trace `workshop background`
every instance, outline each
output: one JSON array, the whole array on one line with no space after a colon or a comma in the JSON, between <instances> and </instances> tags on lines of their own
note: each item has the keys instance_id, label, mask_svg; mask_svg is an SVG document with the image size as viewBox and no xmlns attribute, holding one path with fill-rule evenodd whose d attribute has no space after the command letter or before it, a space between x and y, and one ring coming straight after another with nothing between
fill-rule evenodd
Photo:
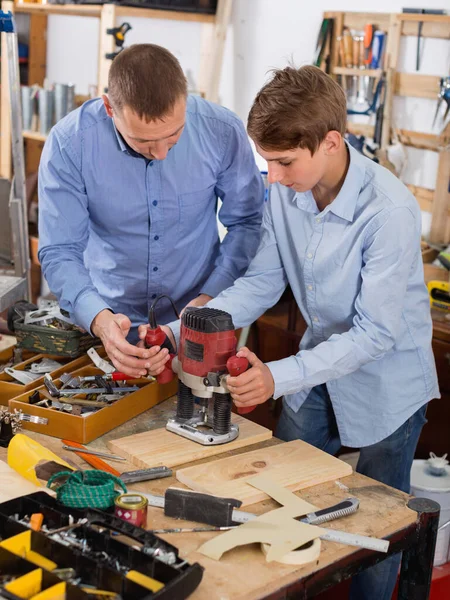
<instances>
[{"instance_id":1,"label":"workshop background","mask_svg":"<svg viewBox=\"0 0 450 600\"><path fill-rule=\"evenodd\" d=\"M408 34L401 36L393 78L389 88L393 104L385 98L384 127L394 135L382 150L396 146L396 151L390 155L399 176L415 195L422 209L425 280L429 285L433 319L433 344L442 398L429 404L427 422L418 444L416 460L427 459L432 451L439 457L450 452L450 297L449 291L450 247L450 119L443 117L450 99L450 0L438 0L430 7L430 0L379 0L376 4L363 0L317 0L313 3L300 0L234 0L220 3L231 7L228 23L220 35L225 39L222 60L219 48L217 94L213 89L211 97L236 113L245 123L254 98L273 68L281 68L290 63L300 66L316 61L318 36L330 17L334 19L334 37L342 26L361 31L365 24L376 23L378 13L388 34L387 45L393 32L390 16L408 9L419 11L437 8L446 12L422 29L419 19L409 23ZM82 16L81 3L72 15L33 11L34 2L15 5L20 45L19 49L22 83L52 86L56 83L70 84L74 104L84 97L97 96L111 60L98 61L104 41L99 23L105 15L100 6L94 16ZM193 19L139 17L122 10L114 25L129 24L123 46L150 41L168 48L179 60L188 78L190 91L201 94L205 86L205 74L201 72L202 56L205 50L204 22ZM288 289L278 304L240 335L263 361L276 360L296 352L306 326ZM30 115L29 127L25 127L25 145L33 302L50 293L41 277L37 254L37 214L39 205L36 188L36 172L47 129ZM0 178L0 276L4 274L5 247L10 245L12 235L8 228L8 195L12 164L7 125L9 110L8 96L2 84L1 97ZM445 547L449 549L450 529L449 525L440 537L439 557L433 572L432 600L450 598L450 565ZM349 115L349 129L363 145L362 134L368 139L366 154L372 152L371 136L377 117L375 109L371 115ZM280 412L280 402L272 401L258 407L247 418L273 431ZM31 389L11 382L5 377L6 387L0 375L0 404L6 404L14 397L18 407ZM325 44L324 51L333 61L329 72L351 88L352 75L338 70L343 67L338 49L335 54ZM0 318L0 351L16 342L8 333L6 321ZM341 457L354 465L358 456L344 448ZM255 153L256 162L263 174L266 163ZM5 48L2 44L2 83L5 72ZM442 302L433 302L433 293L437 288ZM339 598L334 590L320 598ZM2 9L14 8L13 2L2 2ZM39 73L40 81L33 81L31 73ZM46 21L32 20L29 15L40 16ZM113 427L120 425L118 410ZM402 73L416 78L401 78ZM106 433L97 429L94 436ZM445 499L449 505L450 488ZM319 64L326 69L326 59ZM48 3L49 8L61 5Z\"/></svg>"}]
</instances>

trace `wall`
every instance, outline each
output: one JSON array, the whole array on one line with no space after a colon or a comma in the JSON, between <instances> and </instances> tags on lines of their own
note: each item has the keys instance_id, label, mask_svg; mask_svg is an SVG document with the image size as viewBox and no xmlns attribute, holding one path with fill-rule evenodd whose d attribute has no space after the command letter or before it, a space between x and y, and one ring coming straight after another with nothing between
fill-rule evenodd
<instances>
[{"instance_id":1,"label":"wall","mask_svg":"<svg viewBox=\"0 0 450 600\"><path fill-rule=\"evenodd\" d=\"M317 0L313 3L302 0L234 0L232 19L227 40L220 92L222 103L236 112L245 121L254 96L267 78L269 69L285 66L290 60L299 66L312 60L323 11L332 10L400 12L402 6L421 7L429 4L428 0L378 0L375 7L365 0ZM51 16L49 20L48 47L48 76L51 81L75 81L79 93L87 93L89 84L96 84L97 72L98 20L94 18ZM126 44L152 42L166 46L177 56L185 70L190 70L195 80L198 73L198 59L200 47L200 24L169 21L154 21L133 18L128 20L133 28L127 35ZM434 100L395 98L395 123L398 127L438 133L440 124L432 131L432 123L436 104ZM428 188L434 188L437 165L437 154L425 151L408 150L408 162L404 174L405 181ZM447 75L450 56L450 45L447 40L425 39L420 73L442 75ZM402 40L400 70L414 72L416 38L409 37ZM450 10L450 0L437 0L433 5ZM264 162L257 157L258 163L264 169Z\"/></svg>"}]
</instances>

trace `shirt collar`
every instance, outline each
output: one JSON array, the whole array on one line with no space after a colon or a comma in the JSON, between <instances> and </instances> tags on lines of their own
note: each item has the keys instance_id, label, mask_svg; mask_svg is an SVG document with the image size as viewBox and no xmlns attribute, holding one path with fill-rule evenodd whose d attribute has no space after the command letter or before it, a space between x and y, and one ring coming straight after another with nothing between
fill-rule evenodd
<instances>
[{"instance_id":1,"label":"shirt collar","mask_svg":"<svg viewBox=\"0 0 450 600\"><path fill-rule=\"evenodd\" d=\"M350 154L350 162L346 177L340 190L333 202L324 209L324 213L331 212L337 216L348 221L352 222L358 198L364 181L365 171L364 157L356 150L346 143L348 149ZM292 199L300 209L317 214L319 211L312 192L310 189L308 192L295 194Z\"/></svg>"},{"instance_id":2,"label":"shirt collar","mask_svg":"<svg viewBox=\"0 0 450 600\"><path fill-rule=\"evenodd\" d=\"M365 174L365 158L355 149L347 144L350 156L350 162L346 177L342 186L338 194L331 204L326 208L337 216L346 220L352 223L360 192L364 182Z\"/></svg>"}]
</instances>

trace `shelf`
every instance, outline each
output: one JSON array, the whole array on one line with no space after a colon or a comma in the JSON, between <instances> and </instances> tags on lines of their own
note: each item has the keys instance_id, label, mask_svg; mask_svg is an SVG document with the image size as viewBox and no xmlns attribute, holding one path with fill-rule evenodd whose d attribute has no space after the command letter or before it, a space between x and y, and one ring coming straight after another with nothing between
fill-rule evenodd
<instances>
[{"instance_id":1,"label":"shelf","mask_svg":"<svg viewBox=\"0 0 450 600\"><path fill-rule=\"evenodd\" d=\"M38 132L30 131L23 131L23 138L42 142L45 142L47 138L47 135L42 134Z\"/></svg>"},{"instance_id":2,"label":"shelf","mask_svg":"<svg viewBox=\"0 0 450 600\"><path fill-rule=\"evenodd\" d=\"M18 13L34 14L49 15L54 14L67 15L100 17L102 8L102 5L88 5L68 4L64 5L54 4L42 4L25 2L23 3L16 3L14 6L14 11Z\"/></svg>"},{"instance_id":3,"label":"shelf","mask_svg":"<svg viewBox=\"0 0 450 600\"><path fill-rule=\"evenodd\" d=\"M131 7L115 5L114 4L116 17L138 17L154 19L169 20L188 21L206 23L215 23L215 15L173 10L161 10L149 8ZM49 15L54 14L63 15L80 16L101 17L103 5L60 4L42 4L23 2L15 4L14 10L19 13Z\"/></svg>"},{"instance_id":4,"label":"shelf","mask_svg":"<svg viewBox=\"0 0 450 600\"><path fill-rule=\"evenodd\" d=\"M402 144L420 149L435 151L439 151L442 145L440 136L432 134L403 129L399 129L397 132L399 139Z\"/></svg>"},{"instance_id":5,"label":"shelf","mask_svg":"<svg viewBox=\"0 0 450 600\"><path fill-rule=\"evenodd\" d=\"M382 73L382 69L365 69L353 68L337 67L333 67L333 74L344 75L363 77L372 77L377 78L381 77Z\"/></svg>"},{"instance_id":6,"label":"shelf","mask_svg":"<svg viewBox=\"0 0 450 600\"><path fill-rule=\"evenodd\" d=\"M347 124L347 131L352 134L358 136L363 135L364 137L368 137L373 138L374 132L374 126L369 124L356 123L348 121Z\"/></svg>"}]
</instances>

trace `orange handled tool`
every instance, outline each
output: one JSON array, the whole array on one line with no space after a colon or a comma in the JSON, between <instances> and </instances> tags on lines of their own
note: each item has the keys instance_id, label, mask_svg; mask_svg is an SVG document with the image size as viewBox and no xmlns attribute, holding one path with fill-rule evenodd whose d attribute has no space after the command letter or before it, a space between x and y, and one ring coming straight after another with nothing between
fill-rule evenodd
<instances>
[{"instance_id":1,"label":"orange handled tool","mask_svg":"<svg viewBox=\"0 0 450 600\"><path fill-rule=\"evenodd\" d=\"M73 447L79 448L81 450L75 453L89 464L95 468L109 473L116 476L116 477L120 477L120 473L115 469L98 457L93 455L83 453L83 449L85 449L85 447L77 442L65 440L62 440L63 444Z\"/></svg>"},{"instance_id":2,"label":"orange handled tool","mask_svg":"<svg viewBox=\"0 0 450 600\"><path fill-rule=\"evenodd\" d=\"M228 372L232 377L236 377L247 370L249 366L249 363L247 359L243 357L232 356L228 359L226 364ZM257 405L242 407L238 407L237 410L239 414L247 414L255 409Z\"/></svg>"}]
</instances>

